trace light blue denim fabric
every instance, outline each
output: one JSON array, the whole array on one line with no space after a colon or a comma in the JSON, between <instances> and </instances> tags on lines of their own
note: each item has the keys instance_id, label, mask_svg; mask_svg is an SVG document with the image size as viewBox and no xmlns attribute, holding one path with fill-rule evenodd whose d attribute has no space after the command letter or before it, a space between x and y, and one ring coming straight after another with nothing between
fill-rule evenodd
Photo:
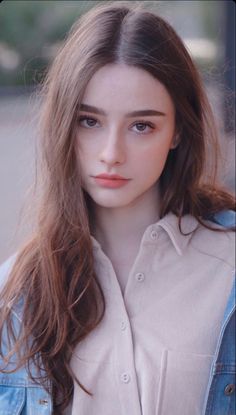
<instances>
[{"instance_id":1,"label":"light blue denim fabric","mask_svg":"<svg viewBox=\"0 0 236 415\"><path fill-rule=\"evenodd\" d=\"M236 407L235 396L236 392L235 388L236 372L236 331L235 321L236 299L236 290L235 279L228 301L225 311L217 347L211 371L211 375L208 384L203 415L236 415ZM212 221L225 227L235 226L236 219L236 215L234 211L224 211L214 215L211 219ZM236 274L234 270L235 276L236 278Z\"/></svg>"},{"instance_id":2,"label":"light blue denim fabric","mask_svg":"<svg viewBox=\"0 0 236 415\"><path fill-rule=\"evenodd\" d=\"M14 373L4 373L0 372L0 415L52 415L52 404L50 395L46 391L46 390L32 381L29 377L25 367L22 367ZM22 300L12 311L12 320L16 335L21 328L21 313L23 302ZM10 362L6 367L0 357L0 370L4 368L8 370L14 369L17 357L13 356ZM7 336L5 331L3 336L5 340L2 345L3 353L7 353L8 348L6 343ZM33 375L37 375L36 369L32 366Z\"/></svg>"},{"instance_id":3,"label":"light blue denim fabric","mask_svg":"<svg viewBox=\"0 0 236 415\"><path fill-rule=\"evenodd\" d=\"M1 369L12 370L14 369L17 359L14 354L7 366L0 357L0 411L0 415L52 415L52 401L51 397L42 386L40 386L32 381L29 376L25 367L23 367L12 373L3 373ZM12 320L16 336L21 328L21 316L23 305L22 299L12 310ZM15 256L13 256L0 267L0 288L4 285L11 267L14 262ZM2 348L3 354L7 354L8 349L6 328L4 328ZM33 375L37 376L36 368L32 365L31 366Z\"/></svg>"},{"instance_id":4,"label":"light blue denim fabric","mask_svg":"<svg viewBox=\"0 0 236 415\"><path fill-rule=\"evenodd\" d=\"M204 408L202 415L236 415L235 402L235 307L235 281L234 286L228 300L216 351L206 394ZM0 415L52 415L52 401L50 396L43 388L31 381L24 367L11 374L5 374L0 371ZM210 218L214 222L223 226L228 227L235 225L236 214L232 211L225 211L217 214ZM0 290L15 259L12 256L0 269ZM18 304L12 311L12 316L15 329L20 331L22 304ZM0 369L4 366L3 362L0 357ZM11 362L14 365L14 356ZM167 415L175 415L173 414L164 414ZM7 345L3 345L3 351L5 346ZM8 338L5 335L4 339Z\"/></svg>"}]
</instances>

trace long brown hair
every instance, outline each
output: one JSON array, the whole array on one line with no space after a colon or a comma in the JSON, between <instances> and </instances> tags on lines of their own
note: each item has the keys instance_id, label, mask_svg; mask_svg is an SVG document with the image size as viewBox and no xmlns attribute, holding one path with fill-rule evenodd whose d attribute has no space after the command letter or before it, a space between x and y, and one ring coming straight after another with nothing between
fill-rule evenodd
<instances>
[{"instance_id":1,"label":"long brown hair","mask_svg":"<svg viewBox=\"0 0 236 415\"><path fill-rule=\"evenodd\" d=\"M19 354L18 366L32 362L39 368L42 362L45 372L39 380L45 387L46 380L50 380L55 413L60 414L72 398L74 377L69 364L74 347L104 318L105 300L94 269L93 250L90 233L90 221L87 197L81 186L80 167L75 152L75 134L79 108L86 86L93 75L99 68L109 63L123 63L144 69L160 81L167 89L173 100L176 110L176 123L180 139L178 147L170 152L160 180L161 200L161 218L169 212L175 213L180 218L189 212L205 226L204 218L224 209L234 209L234 197L216 185L216 159L212 157L212 172L208 170L207 148L211 148L211 154L217 150L217 134L211 109L198 72L181 39L167 22L146 8L143 2L101 2L84 15L73 26L64 45L53 62L45 80L41 91L43 103L40 121L41 143L40 171L41 177L40 195L34 234L19 253L1 297L2 305L0 331L0 344L5 323L11 338L12 334L10 304L15 305L23 295L24 303L22 318L23 329L14 339L13 353L24 349L24 353Z\"/></svg>"}]
</instances>

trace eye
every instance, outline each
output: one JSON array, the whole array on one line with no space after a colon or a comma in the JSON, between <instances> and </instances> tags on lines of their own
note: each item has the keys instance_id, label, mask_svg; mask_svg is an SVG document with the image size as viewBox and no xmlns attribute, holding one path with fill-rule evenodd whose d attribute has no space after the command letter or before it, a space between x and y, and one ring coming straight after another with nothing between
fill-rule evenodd
<instances>
[{"instance_id":1,"label":"eye","mask_svg":"<svg viewBox=\"0 0 236 415\"><path fill-rule=\"evenodd\" d=\"M151 123L149 123L143 121L137 122L132 126L136 128L136 132L141 133L148 133L152 130L154 129L154 125Z\"/></svg>"},{"instance_id":2,"label":"eye","mask_svg":"<svg viewBox=\"0 0 236 415\"><path fill-rule=\"evenodd\" d=\"M89 116L81 116L78 121L79 125L86 128L91 128L95 127L98 121L98 120Z\"/></svg>"}]
</instances>

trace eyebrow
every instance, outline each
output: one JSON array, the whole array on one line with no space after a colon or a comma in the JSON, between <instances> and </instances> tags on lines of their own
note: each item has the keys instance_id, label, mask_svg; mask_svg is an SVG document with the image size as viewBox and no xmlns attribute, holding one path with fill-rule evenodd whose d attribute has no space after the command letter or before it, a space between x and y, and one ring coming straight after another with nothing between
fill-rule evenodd
<instances>
[{"instance_id":1,"label":"eyebrow","mask_svg":"<svg viewBox=\"0 0 236 415\"><path fill-rule=\"evenodd\" d=\"M151 109L146 109L144 110L138 110L125 114L125 117L129 117L144 116L165 116L166 114L160 111L155 110ZM96 107L92 106L87 104L81 103L80 108L81 111L87 111L95 114L102 115L106 116L107 115L105 111Z\"/></svg>"}]
</instances>

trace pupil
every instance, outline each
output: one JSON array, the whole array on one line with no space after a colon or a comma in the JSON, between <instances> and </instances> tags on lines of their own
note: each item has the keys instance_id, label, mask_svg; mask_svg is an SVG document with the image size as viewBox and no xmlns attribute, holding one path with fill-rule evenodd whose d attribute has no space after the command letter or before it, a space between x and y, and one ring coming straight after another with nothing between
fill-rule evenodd
<instances>
[{"instance_id":1,"label":"pupil","mask_svg":"<svg viewBox=\"0 0 236 415\"><path fill-rule=\"evenodd\" d=\"M91 119L87 119L87 122L89 126L94 126L95 122L95 120Z\"/></svg>"},{"instance_id":2,"label":"pupil","mask_svg":"<svg viewBox=\"0 0 236 415\"><path fill-rule=\"evenodd\" d=\"M145 130L146 125L145 127L145 125L140 123L141 124L137 124L138 129L142 131Z\"/></svg>"}]
</instances>

